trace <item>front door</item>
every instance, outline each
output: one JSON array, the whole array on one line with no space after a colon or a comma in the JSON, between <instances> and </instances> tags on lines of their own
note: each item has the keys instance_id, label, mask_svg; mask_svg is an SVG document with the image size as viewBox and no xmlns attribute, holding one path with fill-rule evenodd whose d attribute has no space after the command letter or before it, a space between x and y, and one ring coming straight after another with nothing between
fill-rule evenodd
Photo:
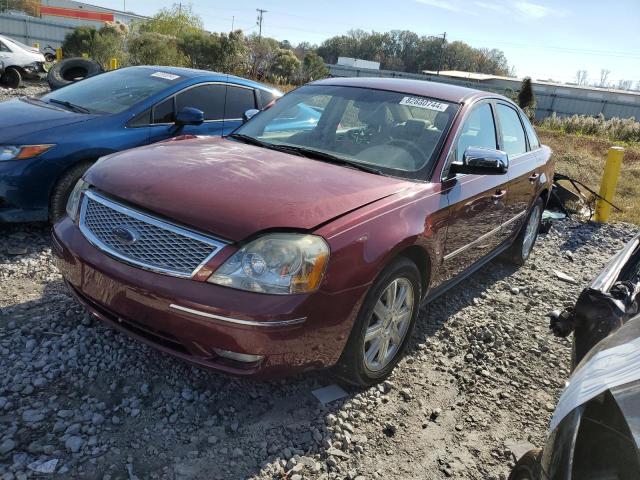
<instances>
[{"instance_id":1,"label":"front door","mask_svg":"<svg viewBox=\"0 0 640 480\"><path fill-rule=\"evenodd\" d=\"M458 174L453 178L445 179L442 191L447 191L450 213L446 239L441 281L447 281L464 270L496 248L501 242L501 226L505 210L508 178L507 174L492 175ZM496 124L492 102L484 101L473 107L462 127L452 152L453 160L461 163L465 150L470 147L498 149Z\"/></svg>"},{"instance_id":2,"label":"front door","mask_svg":"<svg viewBox=\"0 0 640 480\"><path fill-rule=\"evenodd\" d=\"M496 107L499 125L501 149L509 155L509 169L510 191L507 199L504 223L504 237L512 237L519 231L524 222L540 181L540 169L542 164L541 151L537 138L527 119L511 106L505 103L497 102ZM524 135L526 130L529 135Z\"/></svg>"},{"instance_id":3,"label":"front door","mask_svg":"<svg viewBox=\"0 0 640 480\"><path fill-rule=\"evenodd\" d=\"M150 138L151 143L167 139L177 134L186 135L220 136L229 134L242 123L242 114L247 110L256 108L255 91L251 88L242 86L219 83L210 83L190 87L156 105L153 109L153 121ZM204 111L205 121L200 125L186 125L178 131L174 123L176 113L186 107L192 107Z\"/></svg>"}]
</instances>

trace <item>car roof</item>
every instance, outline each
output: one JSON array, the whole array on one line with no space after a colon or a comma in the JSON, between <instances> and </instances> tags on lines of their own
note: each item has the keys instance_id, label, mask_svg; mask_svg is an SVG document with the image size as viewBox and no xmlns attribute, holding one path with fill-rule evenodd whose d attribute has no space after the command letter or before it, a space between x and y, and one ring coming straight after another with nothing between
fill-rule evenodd
<instances>
[{"instance_id":1,"label":"car roof","mask_svg":"<svg viewBox=\"0 0 640 480\"><path fill-rule=\"evenodd\" d=\"M183 67L159 66L143 65L145 66L133 66L127 68L138 69L144 69L167 73L187 78L196 78L207 77L206 80L213 81L220 81L236 83L273 92L281 93L276 89L267 85L244 78L217 72Z\"/></svg>"},{"instance_id":2,"label":"car roof","mask_svg":"<svg viewBox=\"0 0 640 480\"><path fill-rule=\"evenodd\" d=\"M442 83L423 80L392 78L379 78L359 77L357 78L330 78L313 82L313 85L324 85L356 87L390 91L434 98L457 103L462 103L469 100L484 97L493 97L502 98L508 100L503 96L465 87Z\"/></svg>"}]
</instances>

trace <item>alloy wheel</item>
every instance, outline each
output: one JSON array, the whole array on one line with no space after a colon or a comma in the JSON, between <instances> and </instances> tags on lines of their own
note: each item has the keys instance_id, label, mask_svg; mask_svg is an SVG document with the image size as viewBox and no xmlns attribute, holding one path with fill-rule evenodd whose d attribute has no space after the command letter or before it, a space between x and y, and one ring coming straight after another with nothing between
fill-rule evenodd
<instances>
[{"instance_id":1,"label":"alloy wheel","mask_svg":"<svg viewBox=\"0 0 640 480\"><path fill-rule=\"evenodd\" d=\"M394 280L386 287L376 302L372 313L369 319L363 345L364 364L371 371L379 371L385 368L394 358L401 347L411 323L415 300L412 284L408 279L401 277Z\"/></svg>"}]
</instances>

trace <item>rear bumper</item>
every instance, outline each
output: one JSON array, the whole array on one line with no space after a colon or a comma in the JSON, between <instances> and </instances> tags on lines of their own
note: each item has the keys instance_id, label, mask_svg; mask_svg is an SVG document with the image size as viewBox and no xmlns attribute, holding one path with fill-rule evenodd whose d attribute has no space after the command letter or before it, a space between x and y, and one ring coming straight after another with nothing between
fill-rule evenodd
<instances>
[{"instance_id":1,"label":"rear bumper","mask_svg":"<svg viewBox=\"0 0 640 480\"><path fill-rule=\"evenodd\" d=\"M309 295L279 296L240 291L203 282L166 276L129 266L106 255L89 243L68 217L54 225L52 249L57 258L57 263L73 295L96 317L124 333L165 352L197 365L239 375L254 375L267 376L288 374L297 371L333 366L339 359L366 291L364 287L331 294L320 291ZM253 364L231 361L216 354L216 349L264 357Z\"/></svg>"}]
</instances>

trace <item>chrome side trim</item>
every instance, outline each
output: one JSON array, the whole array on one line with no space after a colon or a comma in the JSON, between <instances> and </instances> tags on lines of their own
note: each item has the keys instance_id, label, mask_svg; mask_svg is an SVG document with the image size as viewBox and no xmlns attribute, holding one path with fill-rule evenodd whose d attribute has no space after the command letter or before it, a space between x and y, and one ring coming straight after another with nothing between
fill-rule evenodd
<instances>
[{"instance_id":1,"label":"chrome side trim","mask_svg":"<svg viewBox=\"0 0 640 480\"><path fill-rule=\"evenodd\" d=\"M472 242L459 248L456 250L444 256L444 262L467 250L476 244L479 243L496 234L503 228L513 223L519 219L527 213L527 210L524 210L513 217L492 230L482 235Z\"/></svg>"},{"instance_id":2,"label":"chrome side trim","mask_svg":"<svg viewBox=\"0 0 640 480\"><path fill-rule=\"evenodd\" d=\"M98 249L111 256L125 263L136 266L149 271L181 278L191 278L209 261L225 247L228 243L196 232L138 211L115 202L91 190L87 190L83 194L80 211L79 222L79 228L87 240ZM213 250L198 266L194 271L189 274L168 269L158 268L143 262L132 259L111 248L95 236L91 230L87 227L85 221L87 205L89 199L128 216L185 237L194 239L211 246Z\"/></svg>"},{"instance_id":3,"label":"chrome side trim","mask_svg":"<svg viewBox=\"0 0 640 480\"><path fill-rule=\"evenodd\" d=\"M252 320L235 319L235 318L226 317L205 312L174 304L170 304L170 308L176 310L204 317L240 325L262 327L277 327L290 326L304 323L307 319L307 317L303 317L294 319L277 321L267 321L263 322Z\"/></svg>"}]
</instances>

